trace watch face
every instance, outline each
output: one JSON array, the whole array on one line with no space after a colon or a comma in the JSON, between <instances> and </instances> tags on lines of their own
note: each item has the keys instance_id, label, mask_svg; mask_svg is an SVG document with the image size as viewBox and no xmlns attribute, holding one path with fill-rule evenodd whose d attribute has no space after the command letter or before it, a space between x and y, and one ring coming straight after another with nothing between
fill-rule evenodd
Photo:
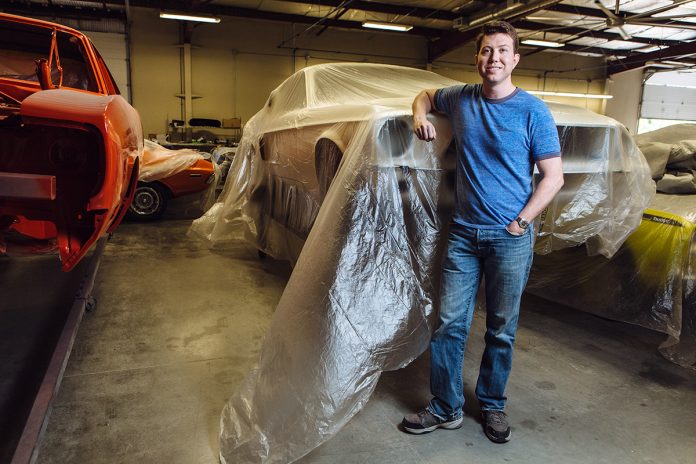
<instances>
[{"instance_id":1,"label":"watch face","mask_svg":"<svg viewBox=\"0 0 696 464\"><path fill-rule=\"evenodd\" d=\"M520 217L519 217L515 220L522 229L527 229L529 225L529 223L522 218Z\"/></svg>"}]
</instances>

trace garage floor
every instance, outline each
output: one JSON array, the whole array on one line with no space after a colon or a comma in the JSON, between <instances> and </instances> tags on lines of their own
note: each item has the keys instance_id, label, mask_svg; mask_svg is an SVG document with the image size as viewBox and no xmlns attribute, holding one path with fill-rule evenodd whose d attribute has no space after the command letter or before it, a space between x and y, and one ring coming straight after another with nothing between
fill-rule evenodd
<instances>
[{"instance_id":1,"label":"garage floor","mask_svg":"<svg viewBox=\"0 0 696 464\"><path fill-rule=\"evenodd\" d=\"M289 265L271 260L259 260L255 251L242 242L212 250L186 237L189 220L170 220L147 224L123 224L107 246L95 284L96 312L85 314L39 453L38 463L218 463L218 420L223 405L255 361L264 333L290 273ZM513 427L513 440L504 446L490 443L481 432L473 391L477 361L482 349L483 318L477 314L464 368L468 402L463 428L420 436L405 435L397 427L404 413L419 409L428 399L428 353L403 370L384 373L370 403L333 439L304 458L301 463L522 463L687 463L696 455L696 373L671 364L655 352L662 335L628 325L609 321L530 297L524 299L514 367L508 389L508 411Z\"/></svg>"}]
</instances>

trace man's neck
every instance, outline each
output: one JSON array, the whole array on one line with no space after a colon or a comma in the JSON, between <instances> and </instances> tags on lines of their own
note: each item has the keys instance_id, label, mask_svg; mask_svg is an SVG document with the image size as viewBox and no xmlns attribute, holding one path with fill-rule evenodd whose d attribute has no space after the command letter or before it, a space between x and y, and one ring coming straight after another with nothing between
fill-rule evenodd
<instances>
[{"instance_id":1,"label":"man's neck","mask_svg":"<svg viewBox=\"0 0 696 464\"><path fill-rule=\"evenodd\" d=\"M482 84L483 93L486 98L493 99L501 99L506 97L510 95L515 91L516 87L511 81L504 82L494 85L489 84L484 81Z\"/></svg>"}]
</instances>

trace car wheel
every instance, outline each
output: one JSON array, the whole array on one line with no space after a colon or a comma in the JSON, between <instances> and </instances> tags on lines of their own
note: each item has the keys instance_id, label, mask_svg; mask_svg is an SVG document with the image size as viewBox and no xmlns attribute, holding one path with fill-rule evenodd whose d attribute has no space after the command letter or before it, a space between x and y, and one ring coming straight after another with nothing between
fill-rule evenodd
<instances>
[{"instance_id":1,"label":"car wheel","mask_svg":"<svg viewBox=\"0 0 696 464\"><path fill-rule=\"evenodd\" d=\"M128 211L129 218L143 220L151 220L159 218L165 210L167 205L169 194L165 187L157 183L138 182L131 205Z\"/></svg>"},{"instance_id":2,"label":"car wheel","mask_svg":"<svg viewBox=\"0 0 696 464\"><path fill-rule=\"evenodd\" d=\"M329 139L324 138L319 139L315 147L315 167L317 179L319 186L321 200L323 200L338 170L340 164L343 157L343 153L339 146L333 141Z\"/></svg>"}]
</instances>

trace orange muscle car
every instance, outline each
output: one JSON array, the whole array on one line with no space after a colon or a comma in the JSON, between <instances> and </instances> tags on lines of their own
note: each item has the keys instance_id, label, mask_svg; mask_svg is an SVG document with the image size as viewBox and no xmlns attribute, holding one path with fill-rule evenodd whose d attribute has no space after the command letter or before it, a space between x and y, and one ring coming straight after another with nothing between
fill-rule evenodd
<instances>
[{"instance_id":1,"label":"orange muscle car","mask_svg":"<svg viewBox=\"0 0 696 464\"><path fill-rule=\"evenodd\" d=\"M0 13L0 252L4 248L5 236L19 234L37 239L55 240L64 271L70 271L88 251L99 237L115 229L128 208L137 182L139 159L143 146L142 129L138 113L121 95L103 60L89 39L76 30L49 22Z\"/></svg>"}]
</instances>

